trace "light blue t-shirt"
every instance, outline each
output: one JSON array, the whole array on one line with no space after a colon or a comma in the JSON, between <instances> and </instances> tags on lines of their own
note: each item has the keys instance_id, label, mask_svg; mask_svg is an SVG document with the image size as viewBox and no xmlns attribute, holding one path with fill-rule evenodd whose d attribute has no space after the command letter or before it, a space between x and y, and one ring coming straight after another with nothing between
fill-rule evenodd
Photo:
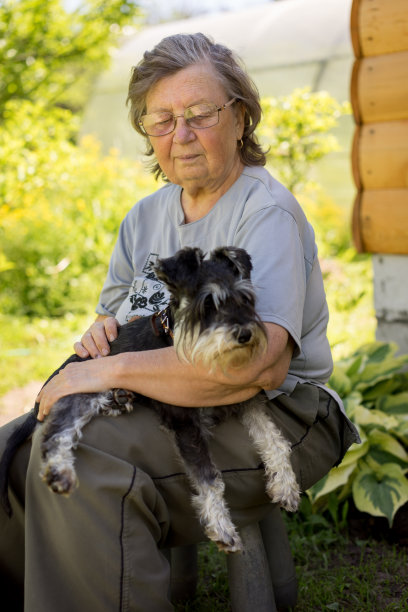
<instances>
[{"instance_id":1,"label":"light blue t-shirt","mask_svg":"<svg viewBox=\"0 0 408 612\"><path fill-rule=\"evenodd\" d=\"M158 258L171 256L185 246L199 247L206 253L219 246L234 246L245 248L251 256L253 265L252 280L257 296L257 311L262 321L275 323L285 328L294 340L296 347L287 378L281 388L267 393L270 399L282 392L290 393L298 382L312 382L320 386L327 382L332 371L332 358L327 336L328 311L314 233L295 197L262 167L245 167L239 178L204 217L186 225L180 199L182 188L170 183L136 204L123 220L112 256L107 277L96 310L98 314L113 315L122 324L135 315L147 316L164 307L169 299L163 284L154 277L153 266Z\"/></svg>"}]
</instances>

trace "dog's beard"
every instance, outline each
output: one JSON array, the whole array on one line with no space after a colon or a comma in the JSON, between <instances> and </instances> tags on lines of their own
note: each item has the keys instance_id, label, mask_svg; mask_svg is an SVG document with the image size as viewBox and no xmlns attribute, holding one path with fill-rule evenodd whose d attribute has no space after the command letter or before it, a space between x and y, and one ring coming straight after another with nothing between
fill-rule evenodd
<instances>
[{"instance_id":1,"label":"dog's beard","mask_svg":"<svg viewBox=\"0 0 408 612\"><path fill-rule=\"evenodd\" d=\"M191 330L186 330L176 324L174 332L174 344L178 357L182 360L192 363L200 362L211 372L218 366L224 371L230 368L239 368L245 366L257 355L266 350L267 343L265 334L261 326L255 322L250 325L246 325L245 329L251 331L251 340L246 343L240 343L237 339L237 327L224 326L209 328L200 334L200 325L198 324Z\"/></svg>"}]
</instances>

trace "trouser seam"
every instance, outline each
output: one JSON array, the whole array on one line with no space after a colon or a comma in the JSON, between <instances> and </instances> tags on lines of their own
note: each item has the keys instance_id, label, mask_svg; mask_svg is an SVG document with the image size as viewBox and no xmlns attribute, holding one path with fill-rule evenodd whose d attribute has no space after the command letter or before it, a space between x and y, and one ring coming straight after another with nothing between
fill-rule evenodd
<instances>
[{"instance_id":1,"label":"trouser seam","mask_svg":"<svg viewBox=\"0 0 408 612\"><path fill-rule=\"evenodd\" d=\"M329 397L326 404L326 412L327 413L322 416L318 415L312 424L307 426L305 433L303 435L296 443L292 444L291 448L292 450L303 442L309 433L311 429L314 425L316 425L321 421L325 421L329 416L330 412L329 410L332 399L333 398Z\"/></svg>"},{"instance_id":2,"label":"trouser seam","mask_svg":"<svg viewBox=\"0 0 408 612\"><path fill-rule=\"evenodd\" d=\"M124 590L125 551L124 543L123 540L125 524L125 503L128 496L129 496L134 484L136 476L136 468L134 465L133 472L131 482L129 488L123 496L121 502L121 519L119 540L120 542L121 567L120 572L120 587L119 608L119 612L122 612L123 608Z\"/></svg>"},{"instance_id":3,"label":"trouser seam","mask_svg":"<svg viewBox=\"0 0 408 612\"><path fill-rule=\"evenodd\" d=\"M255 467L235 468L229 468L221 470L221 473L248 472L253 472L261 470L263 467L263 463ZM153 482L166 480L167 479L183 476L186 476L186 472L179 472L171 474L152 478Z\"/></svg>"}]
</instances>

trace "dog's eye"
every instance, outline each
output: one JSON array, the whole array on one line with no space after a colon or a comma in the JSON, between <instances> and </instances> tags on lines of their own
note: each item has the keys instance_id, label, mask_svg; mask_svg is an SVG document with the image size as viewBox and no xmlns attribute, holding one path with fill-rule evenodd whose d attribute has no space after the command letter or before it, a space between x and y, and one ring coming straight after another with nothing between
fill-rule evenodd
<instances>
[{"instance_id":1,"label":"dog's eye","mask_svg":"<svg viewBox=\"0 0 408 612\"><path fill-rule=\"evenodd\" d=\"M244 306L254 306L254 300L252 297L252 296L243 295L241 301Z\"/></svg>"},{"instance_id":2,"label":"dog's eye","mask_svg":"<svg viewBox=\"0 0 408 612\"><path fill-rule=\"evenodd\" d=\"M214 309L214 300L212 295L210 294L211 295L207 295L204 301L204 310L207 311Z\"/></svg>"}]
</instances>

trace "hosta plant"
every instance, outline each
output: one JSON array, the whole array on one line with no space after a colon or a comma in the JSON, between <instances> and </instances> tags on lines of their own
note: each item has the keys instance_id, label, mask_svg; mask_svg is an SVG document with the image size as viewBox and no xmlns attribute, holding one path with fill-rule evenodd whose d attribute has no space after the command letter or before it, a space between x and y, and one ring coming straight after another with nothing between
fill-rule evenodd
<instances>
[{"instance_id":1,"label":"hosta plant","mask_svg":"<svg viewBox=\"0 0 408 612\"><path fill-rule=\"evenodd\" d=\"M374 516L385 516L391 525L398 509L408 501L408 371L408 355L396 355L397 347L394 343L374 342L359 348L354 354L337 362L329 383L342 398L348 415L359 431L362 444L353 444L346 454L340 466L332 469L328 474L307 492L315 510L328 508L330 497L334 492L340 503L351 496L357 508Z\"/></svg>"}]
</instances>

